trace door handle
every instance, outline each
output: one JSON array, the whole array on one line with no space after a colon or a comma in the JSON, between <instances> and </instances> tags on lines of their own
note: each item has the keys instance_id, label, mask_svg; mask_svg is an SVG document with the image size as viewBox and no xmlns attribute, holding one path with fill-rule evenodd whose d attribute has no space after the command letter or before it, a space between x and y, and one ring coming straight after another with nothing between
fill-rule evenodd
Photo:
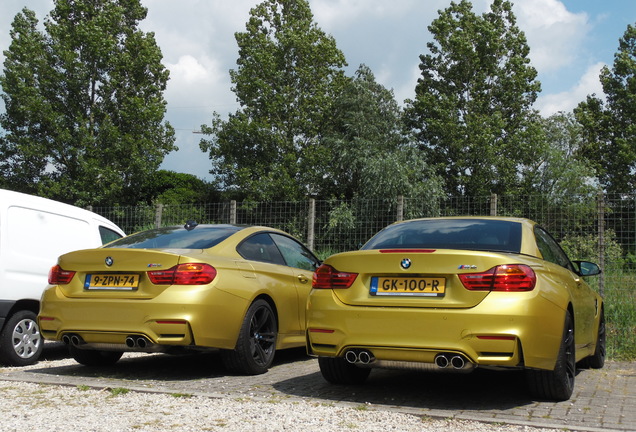
<instances>
[{"instance_id":1,"label":"door handle","mask_svg":"<svg viewBox=\"0 0 636 432\"><path fill-rule=\"evenodd\" d=\"M302 275L298 275L297 277L300 283L305 284L309 282L309 278L307 276L300 274Z\"/></svg>"}]
</instances>

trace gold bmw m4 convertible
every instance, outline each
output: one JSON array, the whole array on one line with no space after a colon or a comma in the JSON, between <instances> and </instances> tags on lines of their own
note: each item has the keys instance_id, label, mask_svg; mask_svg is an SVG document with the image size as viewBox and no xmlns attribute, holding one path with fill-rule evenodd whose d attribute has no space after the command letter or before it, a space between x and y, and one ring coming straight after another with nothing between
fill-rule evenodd
<instances>
[{"instance_id":1,"label":"gold bmw m4 convertible","mask_svg":"<svg viewBox=\"0 0 636 432\"><path fill-rule=\"evenodd\" d=\"M272 363L275 350L305 345L305 308L313 273L320 261L301 243L284 232L269 228L228 225L200 225L189 223L184 226L153 229L125 237L100 248L73 252L61 256L49 276L49 286L43 294L38 320L42 334L46 339L64 341L77 362L87 365L103 365L116 363L125 351L166 352L189 350L220 349L224 364L230 370L246 374L263 374Z\"/></svg>"},{"instance_id":2,"label":"gold bmw m4 convertible","mask_svg":"<svg viewBox=\"0 0 636 432\"><path fill-rule=\"evenodd\" d=\"M309 354L318 357L321 373L327 381L337 384L363 382L374 367L467 372L477 367L497 369L524 369L530 391L534 397L555 400L568 400L573 392L577 363L600 369L605 361L605 328L603 300L582 278L601 273L596 263L570 260L559 245L545 229L530 220L513 218L455 217L411 220L392 224L374 236L358 251L342 253L331 256L315 271L307 310L307 341Z\"/></svg>"}]
</instances>

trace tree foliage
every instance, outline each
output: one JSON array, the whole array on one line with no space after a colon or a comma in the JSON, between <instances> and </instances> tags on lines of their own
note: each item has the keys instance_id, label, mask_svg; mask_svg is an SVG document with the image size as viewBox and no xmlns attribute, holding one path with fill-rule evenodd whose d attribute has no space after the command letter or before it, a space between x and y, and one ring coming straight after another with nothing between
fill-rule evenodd
<instances>
[{"instance_id":1,"label":"tree foliage","mask_svg":"<svg viewBox=\"0 0 636 432\"><path fill-rule=\"evenodd\" d=\"M12 42L5 54L4 73L0 78L6 110L0 119L5 134L0 144L0 169L4 184L16 189L82 205L105 203L114 204L130 204L138 201L140 188L158 167L166 154L174 149L174 131L168 123L163 123L166 105L163 95L170 74L161 63L162 55L152 34L138 30L138 23L146 17L147 10L136 0L55 0L53 9L44 23L44 32L39 31L35 14L26 8L14 18L11 31Z\"/></svg>"},{"instance_id":2,"label":"tree foliage","mask_svg":"<svg viewBox=\"0 0 636 432\"><path fill-rule=\"evenodd\" d=\"M349 79L333 103L334 122L322 138L325 164L320 166L326 171L318 173L317 183L322 178L322 195L327 197L342 198L374 198L395 197L399 195L412 196L433 196L439 193L441 188L436 177L428 167L421 152L409 141L402 129L402 112L392 92L376 82L372 72L366 65L361 65L353 78Z\"/></svg>"},{"instance_id":3,"label":"tree foliage","mask_svg":"<svg viewBox=\"0 0 636 432\"><path fill-rule=\"evenodd\" d=\"M629 25L623 36L619 41L619 45L612 68L604 67L601 72L600 79L606 98L605 102L596 96L591 95L575 109L576 118L584 127L585 143L579 155L591 163L598 172L599 180L605 191L623 193L633 191L636 186L635 174L636 170L636 26Z\"/></svg>"},{"instance_id":4,"label":"tree foliage","mask_svg":"<svg viewBox=\"0 0 636 432\"><path fill-rule=\"evenodd\" d=\"M579 159L578 154L583 144L582 128L571 113L558 113L546 118L541 118L539 122L541 129L540 137L533 150L533 157L531 163L522 167L520 172L524 185L523 191L528 194L537 194L547 197L553 202L571 201L572 197L589 195L597 193L595 169L584 160Z\"/></svg>"},{"instance_id":5,"label":"tree foliage","mask_svg":"<svg viewBox=\"0 0 636 432\"><path fill-rule=\"evenodd\" d=\"M205 202L217 202L221 199L216 189L214 184L201 179L192 174L180 173L168 170L158 170L148 179L142 191L146 204L156 204L158 203L171 205L194 204Z\"/></svg>"},{"instance_id":6,"label":"tree foliage","mask_svg":"<svg viewBox=\"0 0 636 432\"><path fill-rule=\"evenodd\" d=\"M331 104L342 85L345 59L332 37L324 33L313 21L313 17L307 0L265 0L251 10L245 31L235 35L239 48L238 68L230 72L233 88L241 108L224 120L215 112L211 126L202 125L202 132L212 137L201 141L202 150L208 152L213 164L211 172L221 180L223 186L249 198L267 199L296 199L318 192L313 169L321 160L320 135L325 125L331 121Z\"/></svg>"},{"instance_id":7,"label":"tree foliage","mask_svg":"<svg viewBox=\"0 0 636 432\"><path fill-rule=\"evenodd\" d=\"M407 102L406 123L415 133L423 151L427 152L430 163L445 181L448 195L464 194L473 196L509 192L519 186L518 165L527 164L533 156L532 149L537 138L537 114L532 107L540 87L535 69L530 65L528 44L524 35L517 26L509 1L493 0L490 11L479 16L473 12L471 2L464 0L441 11L429 27L435 41L427 44L430 54L420 56L422 73L417 85L415 99Z\"/></svg>"}]
</instances>

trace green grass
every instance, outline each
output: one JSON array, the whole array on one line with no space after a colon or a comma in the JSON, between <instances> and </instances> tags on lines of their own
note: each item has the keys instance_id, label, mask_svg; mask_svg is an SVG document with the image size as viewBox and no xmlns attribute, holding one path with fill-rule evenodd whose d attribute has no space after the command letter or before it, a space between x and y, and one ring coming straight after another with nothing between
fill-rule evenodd
<instances>
[{"instance_id":1,"label":"green grass","mask_svg":"<svg viewBox=\"0 0 636 432\"><path fill-rule=\"evenodd\" d=\"M636 359L636 273L617 270L608 269L605 274L604 298L607 333L607 350L608 358L613 360L632 361Z\"/></svg>"}]
</instances>

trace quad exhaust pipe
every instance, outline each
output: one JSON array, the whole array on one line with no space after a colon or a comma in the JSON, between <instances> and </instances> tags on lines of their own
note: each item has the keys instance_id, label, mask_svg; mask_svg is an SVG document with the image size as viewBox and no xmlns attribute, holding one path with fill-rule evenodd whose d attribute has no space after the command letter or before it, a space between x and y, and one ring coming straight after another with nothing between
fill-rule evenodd
<instances>
[{"instance_id":1,"label":"quad exhaust pipe","mask_svg":"<svg viewBox=\"0 0 636 432\"><path fill-rule=\"evenodd\" d=\"M475 365L464 356L460 354L452 353L440 353L435 356L434 360L434 364L417 362L401 361L377 360L373 354L368 350L364 349L349 349L344 353L344 358L348 363L360 366L378 367L382 368L397 369L429 370L431 371L444 369L449 371L468 372L474 369Z\"/></svg>"},{"instance_id":2,"label":"quad exhaust pipe","mask_svg":"<svg viewBox=\"0 0 636 432\"><path fill-rule=\"evenodd\" d=\"M154 345L149 339L144 336L135 336L131 335L125 338L125 343L128 348L136 348L143 349L151 347ZM63 334L62 340L65 345L71 345L77 347L81 346L86 344L82 337L76 334Z\"/></svg>"}]
</instances>

